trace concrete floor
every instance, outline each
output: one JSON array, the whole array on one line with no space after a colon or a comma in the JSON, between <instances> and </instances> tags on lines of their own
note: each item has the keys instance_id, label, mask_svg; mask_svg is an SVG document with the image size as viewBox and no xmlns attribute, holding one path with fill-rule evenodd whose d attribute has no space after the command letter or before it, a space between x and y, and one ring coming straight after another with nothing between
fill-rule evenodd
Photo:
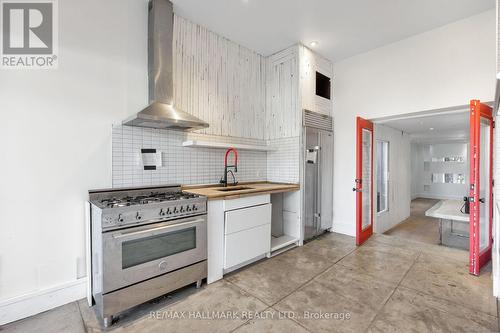
<instances>
[{"instance_id":1,"label":"concrete floor","mask_svg":"<svg viewBox=\"0 0 500 333\"><path fill-rule=\"evenodd\" d=\"M431 244L439 244L439 220L435 218L425 216L425 212L440 201L439 200L422 198L417 198L411 201L410 210L410 217L386 232L384 233L387 235L393 235L398 237Z\"/></svg>"},{"instance_id":2,"label":"concrete floor","mask_svg":"<svg viewBox=\"0 0 500 333\"><path fill-rule=\"evenodd\" d=\"M467 252L439 246L414 242L392 236L374 235L363 246L356 248L352 237L331 233L300 247L231 274L220 281L197 290L191 287L123 315L113 327L105 331L118 332L373 332L494 332L498 330L497 301L492 295L491 271L487 267L478 278L467 273ZM82 300L0 328L1 333L20 332L26 333L65 332L103 332L93 310Z\"/></svg>"}]
</instances>

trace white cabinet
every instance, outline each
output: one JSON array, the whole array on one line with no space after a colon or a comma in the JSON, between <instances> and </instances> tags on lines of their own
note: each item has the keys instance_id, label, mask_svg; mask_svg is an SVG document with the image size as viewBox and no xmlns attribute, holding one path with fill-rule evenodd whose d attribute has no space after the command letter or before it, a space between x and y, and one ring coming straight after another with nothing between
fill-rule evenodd
<instances>
[{"instance_id":1,"label":"white cabinet","mask_svg":"<svg viewBox=\"0 0 500 333\"><path fill-rule=\"evenodd\" d=\"M333 94L332 87L333 67L332 63L328 60L315 53L301 44L299 53L300 65L300 80L302 109L306 109L311 111L328 115L332 115L332 98ZM326 89L329 91L324 91Z\"/></svg>"},{"instance_id":2,"label":"white cabinet","mask_svg":"<svg viewBox=\"0 0 500 333\"><path fill-rule=\"evenodd\" d=\"M227 200L208 200L208 273L207 282L212 283L222 278L223 274L243 266L253 261L261 259L270 254L271 242L271 231L272 207L270 193Z\"/></svg>"},{"instance_id":3,"label":"white cabinet","mask_svg":"<svg viewBox=\"0 0 500 333\"><path fill-rule=\"evenodd\" d=\"M269 204L260 205L252 207L239 209L234 210L225 212L225 233L226 235L260 226L271 223L271 204L267 203Z\"/></svg>"},{"instance_id":4,"label":"white cabinet","mask_svg":"<svg viewBox=\"0 0 500 333\"><path fill-rule=\"evenodd\" d=\"M230 269L255 259L269 254L271 242L271 203L233 210L225 212L224 263L224 269Z\"/></svg>"},{"instance_id":5,"label":"white cabinet","mask_svg":"<svg viewBox=\"0 0 500 333\"><path fill-rule=\"evenodd\" d=\"M267 66L266 87L267 91L266 98L266 117L267 129L266 138L270 140L281 138L297 137L301 134L302 120L302 110L304 109L332 116L333 110L333 65L330 61L302 45L298 44L270 56L266 60Z\"/></svg>"},{"instance_id":6,"label":"white cabinet","mask_svg":"<svg viewBox=\"0 0 500 333\"><path fill-rule=\"evenodd\" d=\"M271 230L271 223L263 225L231 234L225 236L225 252L224 269L229 269L233 267L236 267L253 259L266 255L270 252L270 246L271 240L270 236Z\"/></svg>"},{"instance_id":7,"label":"white cabinet","mask_svg":"<svg viewBox=\"0 0 500 333\"><path fill-rule=\"evenodd\" d=\"M282 51L267 58L267 67L268 69L266 89L267 89L266 104L267 139L272 139L298 136L300 133L301 123L301 119L299 93L299 74L298 51L298 46L293 46Z\"/></svg>"}]
</instances>

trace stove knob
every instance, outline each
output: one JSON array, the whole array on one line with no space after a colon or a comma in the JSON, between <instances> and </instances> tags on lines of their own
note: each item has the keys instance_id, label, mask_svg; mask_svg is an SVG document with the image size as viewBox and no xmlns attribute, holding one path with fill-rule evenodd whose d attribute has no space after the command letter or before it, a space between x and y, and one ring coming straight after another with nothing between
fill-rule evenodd
<instances>
[{"instance_id":1,"label":"stove knob","mask_svg":"<svg viewBox=\"0 0 500 333\"><path fill-rule=\"evenodd\" d=\"M122 214L119 214L118 217L118 222L120 222L120 223L124 221L123 216L122 218Z\"/></svg>"},{"instance_id":2,"label":"stove knob","mask_svg":"<svg viewBox=\"0 0 500 333\"><path fill-rule=\"evenodd\" d=\"M136 217L137 220L141 220L142 218L142 217L138 211Z\"/></svg>"},{"instance_id":3,"label":"stove knob","mask_svg":"<svg viewBox=\"0 0 500 333\"><path fill-rule=\"evenodd\" d=\"M171 213L172 215L172 210L171 212L170 208L167 208L166 214L170 215Z\"/></svg>"},{"instance_id":4,"label":"stove knob","mask_svg":"<svg viewBox=\"0 0 500 333\"><path fill-rule=\"evenodd\" d=\"M165 216L166 214L165 210L164 212L163 209L161 209L159 213L160 216Z\"/></svg>"},{"instance_id":5,"label":"stove knob","mask_svg":"<svg viewBox=\"0 0 500 333\"><path fill-rule=\"evenodd\" d=\"M192 207L193 211L197 211L198 209L194 203Z\"/></svg>"},{"instance_id":6,"label":"stove knob","mask_svg":"<svg viewBox=\"0 0 500 333\"><path fill-rule=\"evenodd\" d=\"M174 207L173 214L174 212L174 214L178 212L177 207Z\"/></svg>"},{"instance_id":7,"label":"stove knob","mask_svg":"<svg viewBox=\"0 0 500 333\"><path fill-rule=\"evenodd\" d=\"M188 212L192 211L192 208L189 206L187 206L186 211Z\"/></svg>"},{"instance_id":8,"label":"stove knob","mask_svg":"<svg viewBox=\"0 0 500 333\"><path fill-rule=\"evenodd\" d=\"M180 212L183 213L184 212L184 208L182 205L180 208Z\"/></svg>"}]
</instances>

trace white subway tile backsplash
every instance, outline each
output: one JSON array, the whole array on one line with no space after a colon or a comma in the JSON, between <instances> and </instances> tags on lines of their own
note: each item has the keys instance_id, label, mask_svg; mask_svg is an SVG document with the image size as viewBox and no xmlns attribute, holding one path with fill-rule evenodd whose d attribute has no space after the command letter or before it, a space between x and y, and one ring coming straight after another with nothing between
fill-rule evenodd
<instances>
[{"instance_id":1,"label":"white subway tile backsplash","mask_svg":"<svg viewBox=\"0 0 500 333\"><path fill-rule=\"evenodd\" d=\"M113 126L112 154L113 158L113 187L120 187L165 184L194 184L217 183L223 174L224 149L192 148L182 146L183 141L201 139L205 141L227 142L241 144L262 144L261 140L223 137L167 130L122 126ZM267 152L240 150L238 154L238 171L236 175L238 181L254 181L267 179ZM155 170L144 170L142 164L141 148L154 148L162 151L162 166Z\"/></svg>"},{"instance_id":2,"label":"white subway tile backsplash","mask_svg":"<svg viewBox=\"0 0 500 333\"><path fill-rule=\"evenodd\" d=\"M267 152L267 177L268 181L278 182L295 183L299 183L300 157L300 137L293 137L274 139L268 142L270 146L276 148L276 150Z\"/></svg>"}]
</instances>

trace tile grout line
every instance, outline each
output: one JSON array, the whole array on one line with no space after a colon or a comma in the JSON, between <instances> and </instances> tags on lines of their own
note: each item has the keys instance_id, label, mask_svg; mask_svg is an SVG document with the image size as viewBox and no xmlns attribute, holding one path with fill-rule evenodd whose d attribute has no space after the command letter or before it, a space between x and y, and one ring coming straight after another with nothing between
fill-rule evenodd
<instances>
[{"instance_id":1,"label":"tile grout line","mask_svg":"<svg viewBox=\"0 0 500 333\"><path fill-rule=\"evenodd\" d=\"M233 333L234 332L248 323L253 319L248 319L230 331L230 333ZM263 309L264 310L258 312L259 314L269 309L270 308L272 307L268 306L267 307Z\"/></svg>"},{"instance_id":2,"label":"tile grout line","mask_svg":"<svg viewBox=\"0 0 500 333\"><path fill-rule=\"evenodd\" d=\"M314 276L298 286L298 287L291 292L287 294L271 305L273 307L278 303L297 291L313 280L317 277L333 267L334 266L347 256L349 255L358 249L358 247L357 247L352 250L340 258L331 265L326 268Z\"/></svg>"},{"instance_id":3,"label":"tile grout line","mask_svg":"<svg viewBox=\"0 0 500 333\"><path fill-rule=\"evenodd\" d=\"M414 260L412 264L398 283L390 295L384 303L376 313L372 320L370 322L365 331L366 333L369 330L377 318L380 313L384 308L389 301L393 296L397 289L400 287L401 283L406 277L417 262L417 261L420 257L422 253L421 254L420 250L418 255Z\"/></svg>"},{"instance_id":4,"label":"tile grout line","mask_svg":"<svg viewBox=\"0 0 500 333\"><path fill-rule=\"evenodd\" d=\"M436 295L427 292L410 286L402 285L401 286L401 287L426 295L452 304L457 305L466 309L479 312L486 315L499 318L498 317L498 313L499 309L498 306L498 302L496 302L497 314L496 316L486 312L468 306L461 303L456 302L447 298L440 297ZM424 252L424 251L419 250L419 254L418 258L419 258L423 255L428 255L430 254ZM415 260L414 264L416 264L418 260ZM499 326L500 324L500 317L499 319ZM449 259L451 258L447 258L445 259ZM400 283L403 281L402 279ZM444 257L439 257L442 258ZM399 284L398 287L400 286Z\"/></svg>"},{"instance_id":5,"label":"tile grout line","mask_svg":"<svg viewBox=\"0 0 500 333\"><path fill-rule=\"evenodd\" d=\"M305 326L301 323L293 318L288 318L288 320L290 320L298 325L304 329L308 332L312 333L314 331L312 331ZM278 312L282 312L280 311L279 310L274 308L275 307L270 307L273 309Z\"/></svg>"},{"instance_id":6,"label":"tile grout line","mask_svg":"<svg viewBox=\"0 0 500 333\"><path fill-rule=\"evenodd\" d=\"M469 307L461 303L458 303L449 299L440 297L426 292L419 289L416 289L412 287L406 286L400 286L402 287L418 293L424 294L425 296L429 296L436 299L450 303L454 305L457 305L468 310L475 311L488 316L493 317L498 317L495 315L493 315L484 311ZM497 313L498 311L498 304L497 306Z\"/></svg>"},{"instance_id":7,"label":"tile grout line","mask_svg":"<svg viewBox=\"0 0 500 333\"><path fill-rule=\"evenodd\" d=\"M276 305L283 300L299 290L319 276L326 272L328 270L332 268L337 264L343 259L353 253L361 247L359 246L355 246L355 248L347 253L336 261L331 265L324 270L320 272L313 277L297 287L297 288L274 303L271 307L277 311L279 311L280 310L274 308L275 304ZM304 326L297 320L293 318L289 319L296 323L300 326L304 328L309 332L312 332Z\"/></svg>"},{"instance_id":8,"label":"tile grout line","mask_svg":"<svg viewBox=\"0 0 500 333\"><path fill-rule=\"evenodd\" d=\"M266 302L258 297L254 295L248 291L242 288L231 281L223 278L223 280L227 282L245 293L261 302L267 306L267 307L271 307L273 305L270 305Z\"/></svg>"},{"instance_id":9,"label":"tile grout line","mask_svg":"<svg viewBox=\"0 0 500 333\"><path fill-rule=\"evenodd\" d=\"M243 323L230 331L230 333L234 333L235 332L239 329L244 326L252 320L253 319L248 319ZM295 323L297 324L308 332L313 333L313 332L308 329L301 324L290 318L286 318L286 320L290 320ZM280 311L276 309L271 306L267 306L266 308L261 311L257 312L260 314L271 309L279 313Z\"/></svg>"},{"instance_id":10,"label":"tile grout line","mask_svg":"<svg viewBox=\"0 0 500 333\"><path fill-rule=\"evenodd\" d=\"M310 282L320 275L322 274L334 266L338 263L343 259L354 252L360 247L356 246L355 248L350 251L323 270L314 276L303 283L301 284L291 292L287 294L270 305L269 304L258 297L254 295L249 291L248 291L233 283L232 281L226 280L227 282L253 297L257 299L269 307L274 309L274 310L278 311L280 310L275 309L274 306L281 301L297 291ZM291 320L297 323L299 323L292 318L291 319Z\"/></svg>"},{"instance_id":11,"label":"tile grout line","mask_svg":"<svg viewBox=\"0 0 500 333\"><path fill-rule=\"evenodd\" d=\"M84 331L87 333L88 333L88 328L83 317L80 305L78 301L75 301L76 305L77 306L80 317Z\"/></svg>"}]
</instances>

